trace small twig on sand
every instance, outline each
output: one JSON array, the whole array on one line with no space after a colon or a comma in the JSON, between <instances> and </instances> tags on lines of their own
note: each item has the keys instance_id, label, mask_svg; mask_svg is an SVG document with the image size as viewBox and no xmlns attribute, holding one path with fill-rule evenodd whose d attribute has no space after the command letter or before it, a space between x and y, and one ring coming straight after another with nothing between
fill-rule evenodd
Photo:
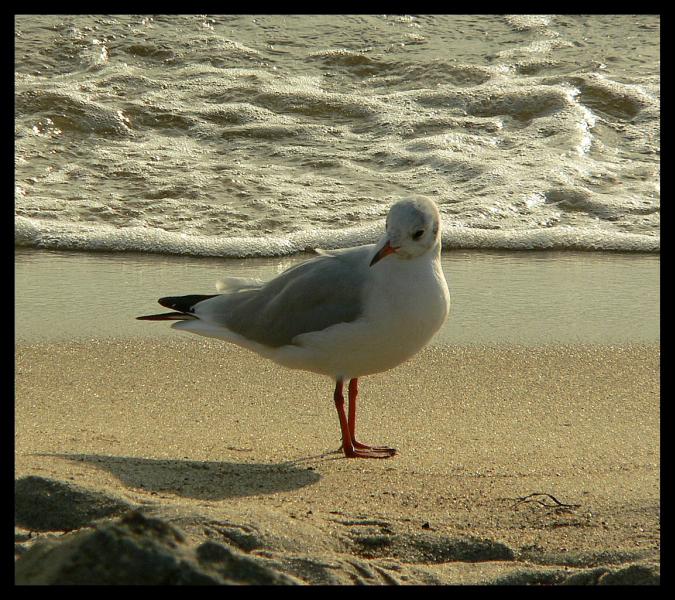
<instances>
[{"instance_id":1,"label":"small twig on sand","mask_svg":"<svg viewBox=\"0 0 675 600\"><path fill-rule=\"evenodd\" d=\"M519 504L524 503L534 502L546 508L563 509L579 508L581 504L568 504L560 502L559 500L552 495L547 493L533 493L526 496L517 498L517 502L513 506L513 508L517 507ZM553 501L554 504L547 503L545 500L541 499L542 496Z\"/></svg>"}]
</instances>

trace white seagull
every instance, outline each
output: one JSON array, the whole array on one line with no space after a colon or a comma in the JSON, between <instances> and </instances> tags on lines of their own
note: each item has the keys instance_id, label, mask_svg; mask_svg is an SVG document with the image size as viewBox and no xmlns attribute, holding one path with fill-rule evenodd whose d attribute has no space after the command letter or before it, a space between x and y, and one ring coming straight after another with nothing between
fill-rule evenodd
<instances>
[{"instance_id":1,"label":"white seagull","mask_svg":"<svg viewBox=\"0 0 675 600\"><path fill-rule=\"evenodd\" d=\"M206 336L219 338L251 350L286 367L305 370L328 376L335 380L334 401L338 413L342 437L342 449L346 457L387 458L397 453L394 448L362 444L355 439L356 403L359 377L391 369L410 358L426 345L443 324L449 312L449 291L440 264L441 241L439 212L435 204L424 196L401 199L392 206L386 220L386 231L378 243L327 252L290 268L268 282L241 283L220 294L167 297L158 300L159 304L178 312L137 317L143 320L176 320L173 328ZM345 416L343 382L348 382L349 410Z\"/></svg>"}]
</instances>

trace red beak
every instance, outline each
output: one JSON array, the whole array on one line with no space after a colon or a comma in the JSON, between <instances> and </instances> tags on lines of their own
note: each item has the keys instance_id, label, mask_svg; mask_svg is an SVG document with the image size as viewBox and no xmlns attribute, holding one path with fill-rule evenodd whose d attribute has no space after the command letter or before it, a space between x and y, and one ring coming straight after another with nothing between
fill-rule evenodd
<instances>
[{"instance_id":1,"label":"red beak","mask_svg":"<svg viewBox=\"0 0 675 600\"><path fill-rule=\"evenodd\" d=\"M380 260L386 256L390 254L395 252L399 247L392 247L388 240L383 247L377 252L371 261L370 264L371 267Z\"/></svg>"}]
</instances>

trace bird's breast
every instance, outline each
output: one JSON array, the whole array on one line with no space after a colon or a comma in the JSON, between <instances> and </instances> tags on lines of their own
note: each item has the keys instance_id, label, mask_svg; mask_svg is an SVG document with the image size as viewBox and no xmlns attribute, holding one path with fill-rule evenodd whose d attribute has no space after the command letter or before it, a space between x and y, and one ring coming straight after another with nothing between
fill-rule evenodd
<instances>
[{"instance_id":1,"label":"bird's breast","mask_svg":"<svg viewBox=\"0 0 675 600\"><path fill-rule=\"evenodd\" d=\"M378 284L371 297L368 308L369 316L373 323L379 323L380 335L387 337L390 344L419 349L428 342L444 323L449 311L449 294L446 282L438 261L431 262L425 265L415 265L415 268L407 269L407 261L399 261L403 267L396 270Z\"/></svg>"},{"instance_id":2,"label":"bird's breast","mask_svg":"<svg viewBox=\"0 0 675 600\"><path fill-rule=\"evenodd\" d=\"M394 264L372 273L364 287L363 311L355 321L337 324L318 332L311 332L298 336L293 347L284 351L275 359L288 366L302 368L344 379L362 376L388 370L408 360L426 345L443 324L450 308L447 285L439 264L413 265L413 261L400 261L392 257L386 257L372 268L376 269L390 259L402 264Z\"/></svg>"}]
</instances>

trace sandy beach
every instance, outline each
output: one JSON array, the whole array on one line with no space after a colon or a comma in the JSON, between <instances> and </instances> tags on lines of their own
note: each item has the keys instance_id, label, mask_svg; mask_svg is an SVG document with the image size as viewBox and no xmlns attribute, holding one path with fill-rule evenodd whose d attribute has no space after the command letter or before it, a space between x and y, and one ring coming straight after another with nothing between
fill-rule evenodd
<instances>
[{"instance_id":1,"label":"sandy beach","mask_svg":"<svg viewBox=\"0 0 675 600\"><path fill-rule=\"evenodd\" d=\"M217 341L177 335L173 338L20 343L16 345L16 583L82 582L88 575L100 582L135 582L133 573L119 565L119 543L131 544L159 570L145 569L144 582L406 584L567 583L658 583L659 577L660 522L659 479L659 344L507 346L432 346L393 371L362 379L358 426L362 441L397 446L399 454L390 460L346 460L338 453L339 431L329 379L279 367L247 351ZM101 561L92 568L91 547Z\"/></svg>"}]
</instances>

